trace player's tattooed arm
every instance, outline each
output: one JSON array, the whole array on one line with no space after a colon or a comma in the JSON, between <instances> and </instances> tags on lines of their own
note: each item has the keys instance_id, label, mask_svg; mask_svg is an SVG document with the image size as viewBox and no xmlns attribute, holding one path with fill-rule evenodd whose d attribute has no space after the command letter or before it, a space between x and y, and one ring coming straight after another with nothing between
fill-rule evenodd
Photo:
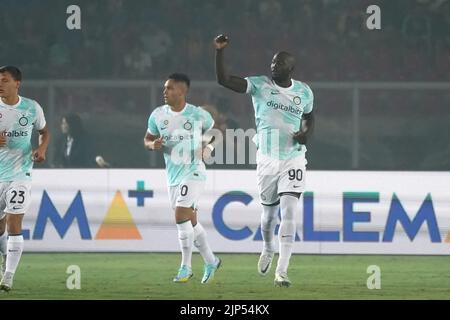
<instances>
[{"instance_id":1,"label":"player's tattooed arm","mask_svg":"<svg viewBox=\"0 0 450 320\"><path fill-rule=\"evenodd\" d=\"M228 45L229 41L228 37L224 35L220 35L215 38L214 43L216 49L215 58L216 74L216 78L219 84L236 92L241 93L245 93L247 89L247 82L244 78L236 76L228 75L225 70L224 61L224 48Z\"/></svg>"},{"instance_id":2,"label":"player's tattooed arm","mask_svg":"<svg viewBox=\"0 0 450 320\"><path fill-rule=\"evenodd\" d=\"M144 147L145 145L146 149L153 150L160 150L163 146L163 139L164 138L153 135L149 134L151 133L146 132L144 139Z\"/></svg>"},{"instance_id":3,"label":"player's tattooed arm","mask_svg":"<svg viewBox=\"0 0 450 320\"><path fill-rule=\"evenodd\" d=\"M294 134L293 138L298 142L301 144L305 145L306 144L308 139L311 135L313 131L314 125L314 116L313 111L307 114L303 114L302 119L301 130L295 133Z\"/></svg>"}]
</instances>

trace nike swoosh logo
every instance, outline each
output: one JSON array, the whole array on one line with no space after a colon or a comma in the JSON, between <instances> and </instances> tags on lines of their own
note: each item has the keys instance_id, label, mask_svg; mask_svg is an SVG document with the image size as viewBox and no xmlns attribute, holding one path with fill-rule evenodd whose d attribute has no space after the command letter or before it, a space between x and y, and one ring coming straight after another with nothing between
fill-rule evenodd
<instances>
[{"instance_id":1,"label":"nike swoosh logo","mask_svg":"<svg viewBox=\"0 0 450 320\"><path fill-rule=\"evenodd\" d=\"M271 94L274 95L280 94L280 92L278 91L271 91Z\"/></svg>"},{"instance_id":2,"label":"nike swoosh logo","mask_svg":"<svg viewBox=\"0 0 450 320\"><path fill-rule=\"evenodd\" d=\"M13 210L17 210L23 208L19 206L15 206L14 205Z\"/></svg>"},{"instance_id":3,"label":"nike swoosh logo","mask_svg":"<svg viewBox=\"0 0 450 320\"><path fill-rule=\"evenodd\" d=\"M260 270L263 272L261 273L266 273L270 265L269 263L264 270Z\"/></svg>"},{"instance_id":4,"label":"nike swoosh logo","mask_svg":"<svg viewBox=\"0 0 450 320\"><path fill-rule=\"evenodd\" d=\"M295 185L292 187L296 188L301 187L299 185Z\"/></svg>"}]
</instances>

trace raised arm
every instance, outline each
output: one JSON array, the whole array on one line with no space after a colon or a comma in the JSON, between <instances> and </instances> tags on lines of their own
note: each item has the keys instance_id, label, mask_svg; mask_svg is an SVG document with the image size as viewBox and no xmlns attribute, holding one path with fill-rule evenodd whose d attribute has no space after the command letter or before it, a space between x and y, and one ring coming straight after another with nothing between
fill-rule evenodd
<instances>
[{"instance_id":1,"label":"raised arm","mask_svg":"<svg viewBox=\"0 0 450 320\"><path fill-rule=\"evenodd\" d=\"M247 89L247 81L243 78L235 76L228 75L225 70L224 63L224 49L228 44L229 40L227 36L223 35L220 35L216 37L214 42L216 51L215 55L216 77L219 84L236 92L241 93L245 93Z\"/></svg>"}]
</instances>

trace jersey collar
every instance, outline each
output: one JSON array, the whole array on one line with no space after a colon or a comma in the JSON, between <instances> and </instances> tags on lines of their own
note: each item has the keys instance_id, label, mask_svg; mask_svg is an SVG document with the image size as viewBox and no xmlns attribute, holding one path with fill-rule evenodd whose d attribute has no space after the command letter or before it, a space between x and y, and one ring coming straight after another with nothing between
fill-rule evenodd
<instances>
[{"instance_id":1,"label":"jersey collar","mask_svg":"<svg viewBox=\"0 0 450 320\"><path fill-rule=\"evenodd\" d=\"M0 105L7 108L14 108L18 107L21 103L22 102L22 98L19 94L19 100L16 104L12 105L5 104L1 98L0 101Z\"/></svg>"},{"instance_id":2,"label":"jersey collar","mask_svg":"<svg viewBox=\"0 0 450 320\"><path fill-rule=\"evenodd\" d=\"M288 91L292 89L293 89L294 85L294 81L291 77L291 84L288 88L282 87L276 84L276 82L272 79L271 78L272 83L278 90L283 91Z\"/></svg>"},{"instance_id":3,"label":"jersey collar","mask_svg":"<svg viewBox=\"0 0 450 320\"><path fill-rule=\"evenodd\" d=\"M170 106L168 104L167 107L167 112L170 114L175 115L179 115L184 113L187 108L189 104L187 103L186 103L182 110L178 112L172 110Z\"/></svg>"}]
</instances>

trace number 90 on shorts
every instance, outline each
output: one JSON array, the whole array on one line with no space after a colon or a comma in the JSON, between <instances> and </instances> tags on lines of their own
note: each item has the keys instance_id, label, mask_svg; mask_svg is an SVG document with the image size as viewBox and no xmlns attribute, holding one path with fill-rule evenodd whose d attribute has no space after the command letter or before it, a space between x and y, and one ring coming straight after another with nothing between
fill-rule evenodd
<instances>
[{"instance_id":1,"label":"number 90 on shorts","mask_svg":"<svg viewBox=\"0 0 450 320\"><path fill-rule=\"evenodd\" d=\"M188 180L188 181L183 182L178 185L169 187L169 196L172 208L173 210L177 207L196 208L199 200L199 198L204 189L205 181Z\"/></svg>"},{"instance_id":2,"label":"number 90 on shorts","mask_svg":"<svg viewBox=\"0 0 450 320\"><path fill-rule=\"evenodd\" d=\"M261 203L265 205L270 205L278 202L280 193L290 192L291 193L303 193L305 190L305 182L306 166L307 162L303 155L292 159L282 160L274 159L257 153L257 173L258 187Z\"/></svg>"}]
</instances>

